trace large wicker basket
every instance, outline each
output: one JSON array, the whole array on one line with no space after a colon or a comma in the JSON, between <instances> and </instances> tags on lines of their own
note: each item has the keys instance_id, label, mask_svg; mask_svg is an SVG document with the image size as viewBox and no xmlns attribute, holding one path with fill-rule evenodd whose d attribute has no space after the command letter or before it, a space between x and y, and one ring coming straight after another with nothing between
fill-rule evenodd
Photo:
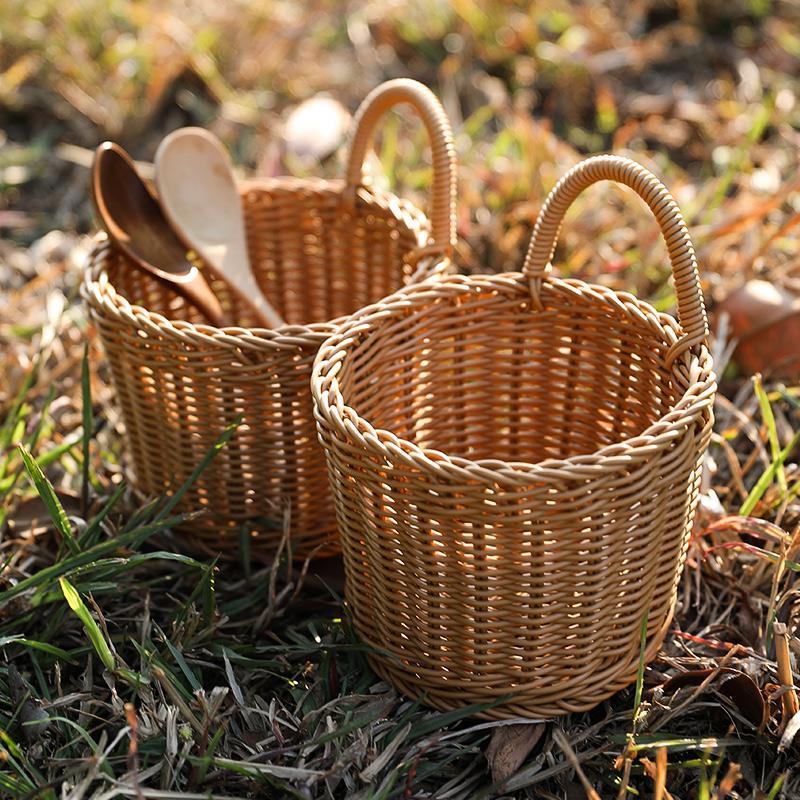
<instances>
[{"instance_id":1,"label":"large wicker basket","mask_svg":"<svg viewBox=\"0 0 800 800\"><path fill-rule=\"evenodd\" d=\"M251 553L267 559L274 552L288 523L294 555L325 554L339 551L323 456L317 440L309 388L311 365L320 344L335 330L338 319L414 280L446 271L454 239L455 156L449 122L434 94L417 82L403 79L387 82L371 93L357 112L345 181L281 177L252 181L242 187L250 258L260 285L288 325L274 331L244 327L217 329L204 324L201 314L168 286L135 269L113 245L103 241L92 254L82 291L104 348L124 421L137 489L152 495L182 484L223 430L241 415L242 423L230 444L213 461L182 500L181 509L208 512L191 523L189 543L207 551L235 554L242 535L250 535ZM397 196L368 187L362 176L362 163L381 115L398 103L409 103L423 120L432 143L433 177L430 226L423 213ZM252 322L220 282L212 285L224 306L244 326Z\"/></svg>"},{"instance_id":2,"label":"large wicker basket","mask_svg":"<svg viewBox=\"0 0 800 800\"><path fill-rule=\"evenodd\" d=\"M493 704L484 717L549 716L590 708L636 678L643 624L646 628L645 659L654 657L670 622L697 497L703 455L710 437L715 380L706 344L707 324L692 245L679 210L664 186L647 170L626 159L603 155L578 164L554 189L542 210L522 273L452 277L413 286L353 315L319 350L312 378L315 412L327 459L345 560L348 603L360 638L375 649L370 657L375 670L401 690L443 710L475 703ZM676 283L680 323L630 295L548 274L562 215L579 192L600 179L617 180L635 189L653 209L665 237Z\"/></svg>"}]
</instances>

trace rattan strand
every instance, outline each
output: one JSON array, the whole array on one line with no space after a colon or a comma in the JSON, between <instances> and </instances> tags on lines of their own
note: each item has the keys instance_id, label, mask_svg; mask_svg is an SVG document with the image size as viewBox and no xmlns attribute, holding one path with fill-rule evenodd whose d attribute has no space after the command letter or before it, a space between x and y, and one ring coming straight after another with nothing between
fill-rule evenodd
<instances>
[{"instance_id":1,"label":"rattan strand","mask_svg":"<svg viewBox=\"0 0 800 800\"><path fill-rule=\"evenodd\" d=\"M454 233L455 156L449 124L435 96L418 82L400 79L382 85L367 97L357 115L348 173L357 183L287 177L249 182L242 187L250 259L261 287L288 324L277 330L208 327L198 312L167 286L138 271L109 243L101 242L93 253L82 290L106 354L123 417L135 486L149 496L182 484L224 427L241 415L243 422L229 446L219 454L183 499L181 510L205 509L206 514L184 529L188 543L206 552L237 553L243 531L250 536L253 556L270 559L289 520L294 555L327 554L339 551L323 456L317 440L309 390L310 370L318 347L335 328L337 318L381 298L406 283L447 272ZM360 163L379 117L399 103L409 103L421 118L431 138L434 172L430 212L437 225L431 230L426 217L412 205L391 194L371 189L362 180ZM253 322L220 282L212 284L224 307L245 326ZM439 256L419 258L420 252Z\"/></svg>"},{"instance_id":2,"label":"rattan strand","mask_svg":"<svg viewBox=\"0 0 800 800\"><path fill-rule=\"evenodd\" d=\"M590 708L636 678L642 621L647 617L645 658L653 658L669 625L697 498L703 455L710 437L715 380L710 355L700 334L705 318L693 253L680 213L663 187L651 194L654 177L626 158L600 157L581 163L553 190L536 227L525 272L488 276L452 276L435 283L413 286L351 316L321 348L311 377L315 412L328 463L346 567L346 596L358 634L375 649L370 658L375 670L404 692L442 710L494 702L482 717L547 717ZM600 179L622 180L656 205L677 281L679 313L687 328L633 296L579 281L554 278L546 269L563 213L577 191Z\"/></svg>"}]
</instances>

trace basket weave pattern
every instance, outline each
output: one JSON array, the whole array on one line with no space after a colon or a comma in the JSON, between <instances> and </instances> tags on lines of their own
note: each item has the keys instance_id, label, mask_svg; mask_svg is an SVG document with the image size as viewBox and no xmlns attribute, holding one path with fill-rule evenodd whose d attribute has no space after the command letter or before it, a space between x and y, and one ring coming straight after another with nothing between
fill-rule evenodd
<instances>
[{"instance_id":1,"label":"basket weave pattern","mask_svg":"<svg viewBox=\"0 0 800 800\"><path fill-rule=\"evenodd\" d=\"M210 552L236 550L242 528L253 534L251 552L266 559L275 551L288 520L294 555L334 553L338 548L323 455L318 444L308 384L313 359L321 343L336 329L337 318L379 299L404 284L446 271L454 236L455 161L450 126L436 98L415 81L399 80L383 84L365 100L356 116L346 180L280 178L252 181L241 186L250 258L258 282L287 324L276 331L243 327L219 329L204 324L201 314L168 286L138 270L111 244L101 241L92 256L82 291L106 353L123 418L137 488L148 495L181 485L226 425L241 417L243 421L229 445L211 463L182 501L182 510L205 509L207 513L186 527L193 545ZM434 177L430 223L419 210L393 195L368 188L362 176L362 163L381 115L398 103L410 103L423 120L432 142ZM220 281L211 284L225 309L244 326L253 322Z\"/></svg>"},{"instance_id":2,"label":"basket weave pattern","mask_svg":"<svg viewBox=\"0 0 800 800\"><path fill-rule=\"evenodd\" d=\"M653 658L669 625L698 493L702 459L710 436L715 381L706 342L706 321L691 241L675 203L655 177L626 158L598 157L576 167L556 186L541 213L522 273L449 278L408 288L352 316L320 349L312 378L315 410L335 499L347 575L347 598L359 636L376 650L369 658L377 671L404 692L443 710L493 701L484 717L549 716L587 709L635 679L640 652L640 630L646 615L646 658ZM635 188L655 213L667 242L677 287L680 322L628 294L547 274L562 216L577 193L599 179L614 179Z\"/></svg>"}]
</instances>

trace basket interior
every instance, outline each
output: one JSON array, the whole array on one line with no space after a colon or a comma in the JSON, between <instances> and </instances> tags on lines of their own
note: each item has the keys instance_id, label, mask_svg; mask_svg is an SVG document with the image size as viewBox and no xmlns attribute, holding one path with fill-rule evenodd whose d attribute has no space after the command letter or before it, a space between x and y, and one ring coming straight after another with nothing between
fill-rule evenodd
<instances>
[{"instance_id":1,"label":"basket interior","mask_svg":"<svg viewBox=\"0 0 800 800\"><path fill-rule=\"evenodd\" d=\"M381 196L361 189L354 214L344 212L341 200L342 183L278 179L244 189L243 200L250 260L260 286L281 316L290 324L323 323L352 312L391 293L409 281L412 271L403 258L426 240L426 219L412 206L389 195ZM204 317L169 286L135 268L121 253L115 252L108 265L109 281L127 301L171 318L204 323ZM206 274L225 311L242 326L255 324L248 312L227 290L224 282L212 279Z\"/></svg>"},{"instance_id":2,"label":"basket interior","mask_svg":"<svg viewBox=\"0 0 800 800\"><path fill-rule=\"evenodd\" d=\"M666 413L686 389L679 374L664 365L667 343L649 326L632 318L610 303L592 295L554 289L549 282L543 288L544 311L532 311L526 283L520 279L516 291L468 293L438 298L409 312L400 311L377 324L350 353L338 378L344 401L375 428L383 428L419 446L474 460L487 459L531 463L592 453L601 448L639 434Z\"/></svg>"}]
</instances>

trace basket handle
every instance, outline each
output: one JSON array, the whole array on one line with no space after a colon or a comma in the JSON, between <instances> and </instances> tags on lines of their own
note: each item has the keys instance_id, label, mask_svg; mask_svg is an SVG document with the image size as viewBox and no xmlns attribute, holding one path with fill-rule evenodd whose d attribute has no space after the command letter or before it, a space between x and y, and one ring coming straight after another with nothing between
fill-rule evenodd
<instances>
[{"instance_id":1,"label":"basket handle","mask_svg":"<svg viewBox=\"0 0 800 800\"><path fill-rule=\"evenodd\" d=\"M557 183L548 196L539 214L522 269L529 280L531 293L535 307L542 308L540 295L543 279L548 273L564 215L571 204L584 189L601 180L612 180L627 185L643 198L655 215L667 246L676 288L678 317L685 336L671 348L667 358L670 362L682 352L696 345L705 343L708 335L708 323L700 285L695 253L686 224L675 201L661 181L646 168L627 158L611 155L602 155L589 158L575 166Z\"/></svg>"},{"instance_id":2,"label":"basket handle","mask_svg":"<svg viewBox=\"0 0 800 800\"><path fill-rule=\"evenodd\" d=\"M428 247L450 256L456 242L456 218L455 207L456 185L456 158L452 132L449 121L438 99L426 86L414 80L401 78L384 82L367 96L356 112L347 163L345 201L352 210L355 206L357 188L364 183L363 169L367 148L371 145L376 126L381 117L393 107L401 103L409 103L423 121L431 141L433 168L433 181L430 216L431 220L431 240Z\"/></svg>"}]
</instances>

